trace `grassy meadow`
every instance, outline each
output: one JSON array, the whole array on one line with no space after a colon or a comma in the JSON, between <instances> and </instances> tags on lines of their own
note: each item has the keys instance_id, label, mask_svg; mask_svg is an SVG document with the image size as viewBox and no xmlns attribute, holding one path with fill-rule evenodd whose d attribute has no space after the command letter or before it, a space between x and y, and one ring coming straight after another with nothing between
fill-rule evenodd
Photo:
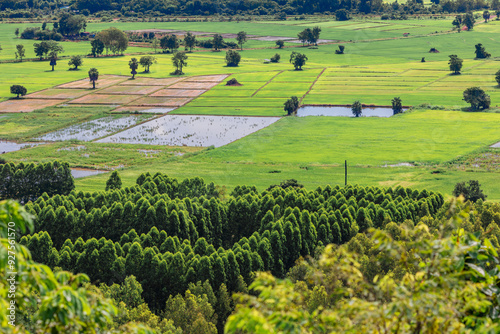
<instances>
[{"instance_id":1,"label":"grassy meadow","mask_svg":"<svg viewBox=\"0 0 500 334\"><path fill-rule=\"evenodd\" d=\"M451 32L451 18L443 19L416 18L402 21L384 21L373 18L338 22L316 17L305 20L233 22L121 22L89 23L87 31L97 31L113 26L124 30L147 29L174 29L215 33L236 33L244 29L248 35L294 37L306 27L321 26L321 38L336 41L313 49L285 41L285 49L276 49L273 41L249 40L241 53L242 61L238 67L225 67L225 52L198 50L189 54L184 76L230 74L223 82L171 113L183 114L250 116L284 116L283 103L294 94L305 104L350 104L357 99L365 104L390 105L393 97L400 96L405 106L423 106L411 112L389 118L286 117L266 128L218 149L91 143L74 141L48 144L1 155L7 161L41 162L56 159L68 161L72 167L103 169L119 168L125 186L133 184L139 173L160 171L179 178L198 176L230 188L240 184L254 184L262 190L285 179L294 178L309 188L327 184L344 184L343 162L347 159L349 166L349 182L363 185L402 186L433 189L450 195L455 182L478 178L490 200L500 200L498 158L486 168L470 163L470 155L479 152L479 159L500 149L485 149L500 140L500 90L493 76L500 68L499 21L477 24L472 32ZM128 63L131 54L119 57L85 58L80 71L70 71L66 59L60 59L53 73L47 61L32 61L20 63L1 63L0 101L10 98L9 87L14 84L26 85L29 93L86 78L89 67L97 67L101 75L129 75ZM26 141L42 134L109 114L113 107L75 107L58 106L31 113L0 115L0 139ZM25 43L28 57L33 57L33 41L14 38L14 29L37 24L2 24L0 28L0 60L12 60L16 43ZM490 112L467 112L462 92L470 86L480 86L490 95L493 107ZM166 78L173 69L170 54L157 54L158 63L152 66L150 74L139 71L138 77ZM108 175L102 174L76 180L78 190L102 190ZM65 55L87 54L91 48L88 42L64 42ZM289 59L291 51L306 53L308 60L303 71L294 71ZM461 75L451 75L447 64L450 53L464 59ZM481 42L492 55L489 60L475 60L474 46ZM126 53L152 53L148 48L130 47ZM282 57L279 63L266 63L276 52ZM226 81L235 77L242 86L225 86ZM334 54L339 44L345 45L345 55ZM412 163L415 167L384 167L400 163ZM428 53L431 47L437 48L440 53Z\"/></svg>"}]
</instances>

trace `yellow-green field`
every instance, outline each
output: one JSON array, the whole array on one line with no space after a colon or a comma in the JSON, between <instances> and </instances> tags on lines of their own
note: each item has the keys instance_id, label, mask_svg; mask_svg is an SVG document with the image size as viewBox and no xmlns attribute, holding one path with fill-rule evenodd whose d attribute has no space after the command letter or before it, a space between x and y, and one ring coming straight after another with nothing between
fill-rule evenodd
<instances>
[{"instance_id":1,"label":"yellow-green field","mask_svg":"<svg viewBox=\"0 0 500 334\"><path fill-rule=\"evenodd\" d=\"M343 160L350 164L350 183L387 185L400 185L434 189L450 194L455 182L478 178L493 201L500 199L497 156L487 168L470 164L464 169L459 161L484 157L488 146L500 141L500 114L495 113L500 102L500 90L494 76L500 68L499 20L477 25L472 32L451 32L451 19L414 19L403 21L385 21L374 19L360 19L344 22L312 19L305 21L264 22L213 22L111 23L121 29L180 29L193 31L234 33L243 30L254 35L293 37L306 27L318 26L322 28L321 38L340 41L311 48L285 42L285 49L277 49L272 41L249 41L241 53L242 61L238 67L225 67L225 53L200 50L190 54L185 72L186 82L193 76L225 74L229 76L206 92L193 83L180 89L200 90L189 103L171 112L177 114L256 116L284 116L283 103L294 94L305 104L350 104L358 99L365 104L390 105L392 97L401 97L404 106L421 106L419 110L387 119L371 118L353 119L329 117L284 118L271 126L223 147L210 150L183 148L159 148L159 152L146 158L138 150L155 150L131 145L84 143L72 142L71 145L85 145L89 159L61 149L66 143L46 145L1 155L8 161L45 161L55 158L69 161L72 166L98 168L125 167L121 172L125 185L131 185L142 171L161 171L179 178L199 176L231 188L239 184L255 184L261 189L285 179L295 178L309 187L343 183ZM130 101L130 88L121 82L93 95L75 90L72 97L63 96L60 88L39 92L37 98L84 99L88 107L55 107L29 114L10 114L0 118L0 139L27 140L41 134L111 113L130 112L130 108L119 108L118 104L135 104ZM4 101L10 97L9 85L24 84L30 93L86 78L89 67L97 67L101 75L129 75L128 63L131 54L119 57L85 58L80 71L68 71L67 60L60 60L53 73L47 62L0 63L3 79L0 83L0 96ZM147 84L146 78L170 78L173 69L169 54L157 54L158 63L152 66L150 72L136 75L146 86L133 88L151 96L143 99L175 99L178 92L155 97L158 91ZM488 113L468 113L461 93L472 85L482 87L491 96L492 108ZM16 25L0 24L0 32L13 30L11 36L3 35L0 59L11 59L13 49L20 40L12 38ZM103 189L107 174L77 180L79 189ZM303 71L294 71L288 60L292 51L306 53L308 60ZM451 53L464 59L461 75L451 75L447 61ZM66 54L85 54L90 49L87 42L66 44ZM92 96L103 99L106 93L117 99L115 106L92 107ZM474 60L474 46L481 42L493 56L486 60ZM107 28L110 23L89 24L89 32ZM266 63L276 52L281 55L280 63ZM242 86L226 86L226 82L235 77ZM399 163L411 163L415 167L383 167ZM345 55L334 54L339 44L345 45ZM152 52L148 49L134 47L126 52ZM431 47L437 48L440 53L428 53ZM107 150L113 150L113 155L102 154ZM402 37L403 32L410 32L409 37Z\"/></svg>"}]
</instances>

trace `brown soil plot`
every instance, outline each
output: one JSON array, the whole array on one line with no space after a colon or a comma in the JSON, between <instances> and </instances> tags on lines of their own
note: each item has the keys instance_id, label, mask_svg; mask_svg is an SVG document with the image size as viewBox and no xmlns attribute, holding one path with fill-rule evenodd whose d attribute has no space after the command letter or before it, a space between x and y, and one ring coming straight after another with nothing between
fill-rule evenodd
<instances>
[{"instance_id":1,"label":"brown soil plot","mask_svg":"<svg viewBox=\"0 0 500 334\"><path fill-rule=\"evenodd\" d=\"M184 81L187 82L193 82L191 81L198 82L218 82L222 81L228 77L230 75L209 75L205 76L199 76L188 78Z\"/></svg>"},{"instance_id":2,"label":"brown soil plot","mask_svg":"<svg viewBox=\"0 0 500 334\"><path fill-rule=\"evenodd\" d=\"M131 95L116 95L94 94L90 94L71 101L68 103L75 104L112 104L110 105L117 104L126 104L132 101L137 98L137 96Z\"/></svg>"},{"instance_id":3,"label":"brown soil plot","mask_svg":"<svg viewBox=\"0 0 500 334\"><path fill-rule=\"evenodd\" d=\"M131 103L131 105L144 106L148 106L155 107L153 106L164 107L178 107L183 105L187 103L193 99L187 98L179 98L157 97L143 97Z\"/></svg>"},{"instance_id":4,"label":"brown soil plot","mask_svg":"<svg viewBox=\"0 0 500 334\"><path fill-rule=\"evenodd\" d=\"M184 78L165 78L161 79L153 78L144 78L140 77L142 78L137 78L134 80L127 80L121 83L120 85L129 86L127 85L134 86L168 86L170 85L178 82L184 80Z\"/></svg>"},{"instance_id":5,"label":"brown soil plot","mask_svg":"<svg viewBox=\"0 0 500 334\"><path fill-rule=\"evenodd\" d=\"M103 88L108 87L121 82L128 79L127 77L119 76L111 76L105 75L100 77L96 82L96 88ZM71 82L57 86L57 88L82 88L87 89L92 88L92 83L87 78L72 82Z\"/></svg>"},{"instance_id":6,"label":"brown soil plot","mask_svg":"<svg viewBox=\"0 0 500 334\"><path fill-rule=\"evenodd\" d=\"M192 90L172 89L162 89L158 91L150 95L150 96L157 97L197 97L207 91L203 90Z\"/></svg>"},{"instance_id":7,"label":"brown soil plot","mask_svg":"<svg viewBox=\"0 0 500 334\"><path fill-rule=\"evenodd\" d=\"M130 86L120 85L116 85L96 92L98 94L115 94L119 95L123 94L130 95L147 95L161 88L158 86Z\"/></svg>"},{"instance_id":8,"label":"brown soil plot","mask_svg":"<svg viewBox=\"0 0 500 334\"><path fill-rule=\"evenodd\" d=\"M62 100L46 99L13 99L1 102L0 103L0 113L7 112L29 112L47 107L52 106L59 104L63 102Z\"/></svg>"},{"instance_id":9,"label":"brown soil plot","mask_svg":"<svg viewBox=\"0 0 500 334\"><path fill-rule=\"evenodd\" d=\"M212 88L219 84L217 83L219 82L190 82L185 81L174 84L168 88L179 89L202 89L207 90Z\"/></svg>"},{"instance_id":10,"label":"brown soil plot","mask_svg":"<svg viewBox=\"0 0 500 334\"><path fill-rule=\"evenodd\" d=\"M79 89L47 89L30 94L26 95L26 98L53 99L70 99L77 98L89 93L89 90Z\"/></svg>"}]
</instances>

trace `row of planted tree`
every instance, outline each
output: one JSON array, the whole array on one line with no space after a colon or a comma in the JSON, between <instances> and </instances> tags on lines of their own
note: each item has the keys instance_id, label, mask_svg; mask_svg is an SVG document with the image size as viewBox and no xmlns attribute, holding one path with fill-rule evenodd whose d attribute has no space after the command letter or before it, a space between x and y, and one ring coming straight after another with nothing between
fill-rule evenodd
<instances>
[{"instance_id":1,"label":"row of planted tree","mask_svg":"<svg viewBox=\"0 0 500 334\"><path fill-rule=\"evenodd\" d=\"M87 273L93 282L122 283L127 276L134 275L143 286L143 296L150 308L157 311L162 310L169 296L184 292L190 283L208 281L215 292L223 282L231 293L244 283L251 283L254 271L269 271L282 278L300 256L313 256L317 249L329 243L341 244L370 227L382 227L392 221L400 224L407 220L417 220L424 216L435 215L443 203L443 196L433 192L412 190L399 187L395 189L350 186L343 188L329 186L311 191L289 187L285 189L278 187L260 193L253 187L237 187L226 201L221 201L212 185L207 185L199 178L179 182L162 174L150 175L143 173L134 187L104 192L89 193L72 191L68 196L55 195L51 198L44 195L34 202L26 205L27 210L36 215L35 234L24 236L20 241L31 249L35 260L70 271Z\"/></svg>"},{"instance_id":2,"label":"row of planted tree","mask_svg":"<svg viewBox=\"0 0 500 334\"><path fill-rule=\"evenodd\" d=\"M70 187L38 188L62 194L51 195L43 194L24 208L36 216L33 234L26 234L18 241L30 249L35 261L47 264L54 269L86 273L104 296L112 298L121 311L113 317L113 326L128 326L129 321L147 324L158 333L175 334L198 332L203 333L222 333L237 300L231 298L232 292L248 293L248 286L265 290L261 277L254 283L256 271L268 271L278 278L287 277L296 283L295 292L304 295L304 301L293 300L290 310L304 306L309 313L322 307L330 311L337 308L336 301L326 294L340 277L328 272L328 283L312 283L311 269L296 260L303 258L318 258L318 253L330 254L332 248L356 253L357 258L346 269L341 261L331 268L342 275L344 269L364 275L362 284L376 281L377 275L389 275L398 283L415 270L405 266L404 259L414 261L410 251L403 248L400 261L386 255L384 251L389 251L387 237L371 241L367 236L384 231L395 241L409 242L413 233L427 245L446 228L450 210L456 210L453 203L445 203L441 194L398 187L392 188L349 186L343 188L327 186L309 192L291 180L258 192L255 187L241 186L235 188L228 196L212 183L206 184L200 177L180 181L162 174L141 174L135 186L122 189L118 176L115 172L108 181L104 192L76 192ZM466 231L489 236L489 248L493 253L500 237L500 206L475 198L476 204L459 225ZM12 192L12 181L29 183L35 172L49 174L54 165L46 165L39 169L32 165L18 165L6 164L2 174ZM246 308L239 308L225 327L235 333L236 319L248 329L254 321L263 321L265 314L251 319L240 313ZM37 319L36 308L24 314L23 324L28 328L39 328L33 319ZM360 312L368 316L369 309L361 308ZM64 171L64 164L56 164L59 170ZM274 284L265 277L269 289ZM304 326L289 319L293 326ZM327 244L331 245L326 253L322 250ZM371 226L376 230L366 234ZM87 285L86 291L95 289Z\"/></svg>"}]
</instances>

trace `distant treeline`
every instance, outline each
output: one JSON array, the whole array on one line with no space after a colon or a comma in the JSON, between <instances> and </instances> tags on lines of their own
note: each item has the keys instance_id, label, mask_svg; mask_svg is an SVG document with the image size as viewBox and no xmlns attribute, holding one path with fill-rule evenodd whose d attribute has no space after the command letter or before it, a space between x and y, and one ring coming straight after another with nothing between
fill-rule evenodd
<instances>
[{"instance_id":1,"label":"distant treeline","mask_svg":"<svg viewBox=\"0 0 500 334\"><path fill-rule=\"evenodd\" d=\"M283 20L288 15L317 14L333 14L339 10L346 10L351 13L356 14L384 13L419 14L464 12L486 8L496 10L500 9L498 0L492 0L491 3L484 0L432 0L434 6L424 7L423 0L411 0L404 4L400 4L396 0L392 3L385 3L381 0L307 0L284 0L272 1L266 0L256 1L249 0L237 1L233 0L227 1L205 0L153 0L147 1L127 0L113 2L109 0L100 1L90 0L77 0L71 5L72 9L78 10L85 15L98 12L108 12L109 16L134 16L145 15L149 16L172 15L212 15L216 14L225 15L275 15ZM1 17L35 17L54 12L59 7L58 2L52 0L35 2L23 0L0 0Z\"/></svg>"},{"instance_id":2,"label":"distant treeline","mask_svg":"<svg viewBox=\"0 0 500 334\"><path fill-rule=\"evenodd\" d=\"M283 188L278 186L260 193L254 187L237 186L226 201L221 200L213 184L206 184L199 177L180 182L163 174L142 174L134 187L104 192L72 192L68 195L42 196L33 203L27 203L26 209L37 216L35 234L23 237L21 242L29 247L36 261L74 272L84 272L96 283L122 283L127 276L134 275L144 288L143 297L152 310L161 311L169 297L184 293L190 283L208 281L215 292L223 282L231 293L244 283L251 283L254 271L269 271L282 278L301 256L314 256L318 250L328 243L342 244L372 226L381 228L390 222L400 224L407 220L418 221L421 217L434 216L443 204L443 196L439 193L402 188L387 188L348 186L344 188L328 186L311 191L294 187Z\"/></svg>"}]
</instances>

